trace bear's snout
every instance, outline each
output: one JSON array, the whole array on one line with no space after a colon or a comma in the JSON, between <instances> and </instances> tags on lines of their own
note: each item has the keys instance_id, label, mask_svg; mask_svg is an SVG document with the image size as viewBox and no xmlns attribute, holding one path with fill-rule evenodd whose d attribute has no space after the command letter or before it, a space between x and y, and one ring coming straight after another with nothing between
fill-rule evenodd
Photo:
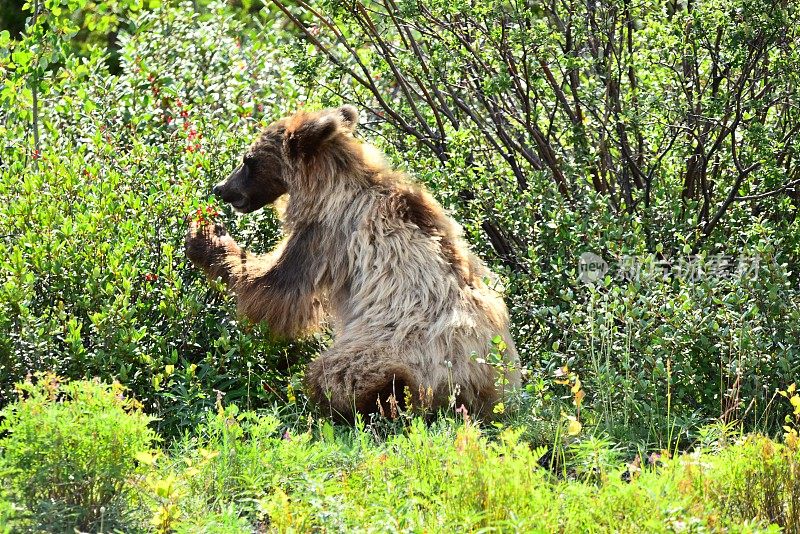
<instances>
[{"instance_id":1,"label":"bear's snout","mask_svg":"<svg viewBox=\"0 0 800 534\"><path fill-rule=\"evenodd\" d=\"M248 207L249 201L248 196L241 186L248 172L246 166L242 166L224 180L216 184L212 189L212 193L220 200L231 205L238 210L244 210Z\"/></svg>"},{"instance_id":2,"label":"bear's snout","mask_svg":"<svg viewBox=\"0 0 800 534\"><path fill-rule=\"evenodd\" d=\"M246 200L247 194L247 185L249 181L250 169L245 163L238 167L226 178L215 185L212 189L212 193L218 198L227 203L234 205L234 207Z\"/></svg>"},{"instance_id":3,"label":"bear's snout","mask_svg":"<svg viewBox=\"0 0 800 534\"><path fill-rule=\"evenodd\" d=\"M228 186L224 183L219 183L212 188L212 193L218 198L224 202L230 204L235 208L240 209L244 208L247 203L247 199L245 195L233 188Z\"/></svg>"}]
</instances>

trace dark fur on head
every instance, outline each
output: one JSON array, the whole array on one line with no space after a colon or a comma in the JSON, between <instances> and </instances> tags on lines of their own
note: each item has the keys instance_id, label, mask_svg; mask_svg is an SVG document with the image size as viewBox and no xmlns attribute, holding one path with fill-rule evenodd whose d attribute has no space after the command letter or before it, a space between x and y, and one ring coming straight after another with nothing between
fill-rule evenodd
<instances>
[{"instance_id":1,"label":"dark fur on head","mask_svg":"<svg viewBox=\"0 0 800 534\"><path fill-rule=\"evenodd\" d=\"M243 157L243 161L232 174L213 188L214 194L242 213L252 212L274 202L281 196L291 192L291 168L305 160L313 159L325 143L342 134L351 135L358 123L358 111L352 106L346 106L309 113L301 112L288 119L282 119L268 126Z\"/></svg>"}]
</instances>

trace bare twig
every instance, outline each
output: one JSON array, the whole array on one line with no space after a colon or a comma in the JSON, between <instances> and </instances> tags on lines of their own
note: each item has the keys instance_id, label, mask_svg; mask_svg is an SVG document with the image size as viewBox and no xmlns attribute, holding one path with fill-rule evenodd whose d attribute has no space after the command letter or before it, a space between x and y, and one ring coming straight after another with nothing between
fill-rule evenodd
<instances>
[{"instance_id":1,"label":"bare twig","mask_svg":"<svg viewBox=\"0 0 800 534\"><path fill-rule=\"evenodd\" d=\"M32 126L34 141L34 151L35 149L34 165L38 165L38 159L41 154L41 149L39 131L39 116L38 95L39 83L38 68L39 70L38 51L36 55L37 59L35 66L35 70L33 71L32 96ZM39 0L35 0L34 5L34 9L32 21L32 26L36 32L39 11Z\"/></svg>"}]
</instances>

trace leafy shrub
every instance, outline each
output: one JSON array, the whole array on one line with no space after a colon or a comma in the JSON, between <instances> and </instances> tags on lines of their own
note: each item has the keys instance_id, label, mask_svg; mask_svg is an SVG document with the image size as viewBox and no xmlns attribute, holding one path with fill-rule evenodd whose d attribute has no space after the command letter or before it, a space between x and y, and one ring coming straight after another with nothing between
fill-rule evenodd
<instances>
[{"instance_id":1,"label":"leafy shrub","mask_svg":"<svg viewBox=\"0 0 800 534\"><path fill-rule=\"evenodd\" d=\"M416 418L399 434L377 437L371 428L334 427L324 420L288 427L276 414L254 414L221 407L192 435L157 457L149 477L155 519L171 518L159 530L183 532L210 531L383 531L414 532L432 528L445 531L507 530L525 532L664 532L689 531L776 532L776 523L791 531L790 515L797 492L793 485L798 452L759 436L729 443L716 451L683 455L670 460L666 451L626 465L612 441L591 438L573 442L564 471L555 474L539 465L545 448L533 448L520 438L523 429L503 429L493 439L466 417L461 421L446 419L430 424Z\"/></svg>"},{"instance_id":2,"label":"leafy shrub","mask_svg":"<svg viewBox=\"0 0 800 534\"><path fill-rule=\"evenodd\" d=\"M89 381L62 383L54 374L43 374L36 384L28 382L19 385L20 400L6 407L0 414L0 456L0 473L12 497L24 505L33 526L50 531L66 531L74 527L84 531L118 528L126 525L128 480L138 472L136 455L150 448L156 437L148 425L153 419L141 412L141 404L125 395L125 390L117 383L110 385Z\"/></svg>"},{"instance_id":3,"label":"leafy shrub","mask_svg":"<svg viewBox=\"0 0 800 534\"><path fill-rule=\"evenodd\" d=\"M242 25L228 18L222 4L209 7L213 16L205 17L185 5L142 13L132 23L136 33L120 32L120 74L110 74L100 53L86 59L66 53L57 78L44 76L38 100L42 150L34 159L26 143L31 117L30 93L9 91L16 105L9 105L4 126L8 147L0 164L0 346L0 405L11 402L14 384L34 370L50 370L70 378L93 377L125 383L150 412L161 416L156 427L170 435L195 426L214 405L218 390L230 401L254 408L275 400L285 381L285 371L309 353L308 345L272 342L266 329L238 323L232 302L189 266L183 254L184 218L235 165L235 160L259 130L261 117L279 114L297 95L278 55L280 32L266 32L264 38L242 44ZM278 228L270 211L241 219L224 216L233 234L258 252L274 244ZM29 81L25 71L14 71L3 89L18 88Z\"/></svg>"},{"instance_id":4,"label":"leafy shrub","mask_svg":"<svg viewBox=\"0 0 800 534\"><path fill-rule=\"evenodd\" d=\"M722 449L714 458L684 458L681 463L682 475L678 486L681 490L698 501L705 502L719 510L721 514L742 521L756 520L779 525L786 532L795 534L800 533L800 450L797 443L783 445L774 442L763 436L748 436L735 446Z\"/></svg>"},{"instance_id":5,"label":"leafy shrub","mask_svg":"<svg viewBox=\"0 0 800 534\"><path fill-rule=\"evenodd\" d=\"M301 34L289 49L302 76L328 84L334 94L373 110L366 121L396 162L421 176L464 225L471 242L505 274L515 336L523 358L536 375L548 377L566 363L585 381L587 420L616 435L665 446L672 436L691 443L691 430L715 418L746 421L750 427L776 432L780 418L769 412L768 396L800 373L800 293L792 276L800 269L797 183L800 128L795 87L800 71L797 41L799 6L752 0L703 1L671 4L615 0L546 6L487 0L478 7L469 2L276 2ZM580 256L587 251L602 256L609 265L608 277L588 286L577 279ZM760 263L749 277L713 273L718 261ZM647 269L669 266L666 274L623 277L628 258ZM784 84L771 99L772 83Z\"/></svg>"},{"instance_id":6,"label":"leafy shrub","mask_svg":"<svg viewBox=\"0 0 800 534\"><path fill-rule=\"evenodd\" d=\"M94 376L124 383L158 419L157 429L171 437L204 421L218 394L248 410L295 399L300 365L328 340L285 344L271 340L267 328L238 323L232 303L187 265L182 253L184 217L234 165L236 159L264 122L300 107L355 101L366 109L361 133L426 184L463 225L470 243L503 277L518 348L532 375L523 407L544 443L550 424L538 408L558 401L554 373L565 364L584 382L580 421L618 438L666 448L675 438L691 444L695 428L713 419L742 420L751 428L776 432L782 417L771 408L770 394L800 374L800 293L793 278L800 265L796 190L781 186L796 178L796 119L792 88L800 63L792 24L800 14L792 2L772 14L759 10L760 0L664 5L605 0L591 14L587 5L568 15L561 4L551 13L520 5L518 13L502 2L482 6L483 27L467 4L434 2L426 10L409 3L397 4L403 15L369 27L370 9L360 9L357 19L339 16L344 3L315 3L320 14L330 14L369 72L366 91L301 38L275 7L245 13L228 4L201 1L130 12L135 3L115 2L103 31L115 31L114 73L96 36L75 46L70 37L86 35L85 17L68 18L67 10L44 10L18 41L0 31L0 129L6 144L0 166L0 406L13 400L13 385L34 370L49 369L71 378ZM620 275L625 256L651 263L689 258L710 266L718 254L759 258L762 266L748 279L705 278L692 282L674 274L627 279ZM251 249L261 252L274 244L279 230L270 211L236 218L224 208L223 222ZM710 180L698 180L694 142L736 122L736 135L726 135L705 162ZM611 264L607 277L590 286L577 281L581 253L596 252ZM719 62L719 99L703 94L701 120L686 112L684 87L707 88ZM481 46L478 58L465 54L474 68L496 70L502 76L476 76L462 70L464 30L483 44L506 39L509 46ZM431 68L425 73L406 40L391 43L397 75L372 34L390 41L411 30ZM293 3L307 34L329 44L339 39ZM664 63L683 58L678 41L692 43L699 69L674 70ZM730 190L739 195L707 233L702 228ZM728 13L758 13L764 28L737 24ZM776 97L762 101L758 76L772 77ZM506 71L525 57L529 62L524 85ZM548 159L531 136L541 130L556 156ZM749 49L770 58L750 77ZM736 79L746 84L744 108L733 108ZM648 187L638 186L635 173L644 166L653 172ZM742 167L758 163L739 185L735 147ZM709 28L720 32L719 53L709 48ZM527 111L516 91L530 91L533 107ZM570 187L568 200L556 185L559 173ZM432 16L443 32L421 31ZM638 77L636 89L625 83L629 66ZM564 51L565 32L573 34L575 50ZM336 45L348 67L358 60ZM389 109L427 140L408 132ZM739 198L771 190L776 194L749 200ZM449 106L454 121L433 114ZM607 30L633 39L605 40ZM392 11L394 2L378 2L375 8ZM635 153L626 155L621 145L624 136ZM471 118L456 99L478 111ZM784 127L786 144L773 142ZM579 106L585 120L571 123ZM453 90L436 97L438 86ZM546 66L554 79L540 76Z\"/></svg>"},{"instance_id":7,"label":"leafy shrub","mask_svg":"<svg viewBox=\"0 0 800 534\"><path fill-rule=\"evenodd\" d=\"M0 494L0 533L5 534L13 534L13 528L16 521L14 517L18 515L18 511L15 507L11 499L6 494L6 490L2 490Z\"/></svg>"},{"instance_id":8,"label":"leafy shrub","mask_svg":"<svg viewBox=\"0 0 800 534\"><path fill-rule=\"evenodd\" d=\"M298 480L309 470L317 467L324 455L311 441L309 429L281 427L281 421L272 414L240 412L235 404L223 408L221 402L216 412L209 413L193 433L174 443L169 455L159 455L152 458L153 470L148 474L142 495L152 512L151 524L160 532L172 531L187 532L210 529L217 531L227 524L233 530L235 525L244 520L254 524L265 518L258 504L264 494L276 480Z\"/></svg>"}]
</instances>

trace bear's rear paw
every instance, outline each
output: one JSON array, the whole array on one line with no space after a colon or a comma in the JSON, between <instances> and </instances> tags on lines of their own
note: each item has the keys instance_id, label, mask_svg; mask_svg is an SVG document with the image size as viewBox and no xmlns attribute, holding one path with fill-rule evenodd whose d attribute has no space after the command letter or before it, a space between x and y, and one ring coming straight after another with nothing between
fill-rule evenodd
<instances>
[{"instance_id":1,"label":"bear's rear paw","mask_svg":"<svg viewBox=\"0 0 800 534\"><path fill-rule=\"evenodd\" d=\"M383 361L372 352L364 352L356 354L346 353L323 354L311 363L306 374L307 384L313 399L326 410L330 410L332 414L352 421L356 413L361 414L368 422L370 414L379 413L387 417L396 417L400 412L410 408L408 400L416 409L416 398L419 387L410 370L401 366L393 365Z\"/></svg>"}]
</instances>

